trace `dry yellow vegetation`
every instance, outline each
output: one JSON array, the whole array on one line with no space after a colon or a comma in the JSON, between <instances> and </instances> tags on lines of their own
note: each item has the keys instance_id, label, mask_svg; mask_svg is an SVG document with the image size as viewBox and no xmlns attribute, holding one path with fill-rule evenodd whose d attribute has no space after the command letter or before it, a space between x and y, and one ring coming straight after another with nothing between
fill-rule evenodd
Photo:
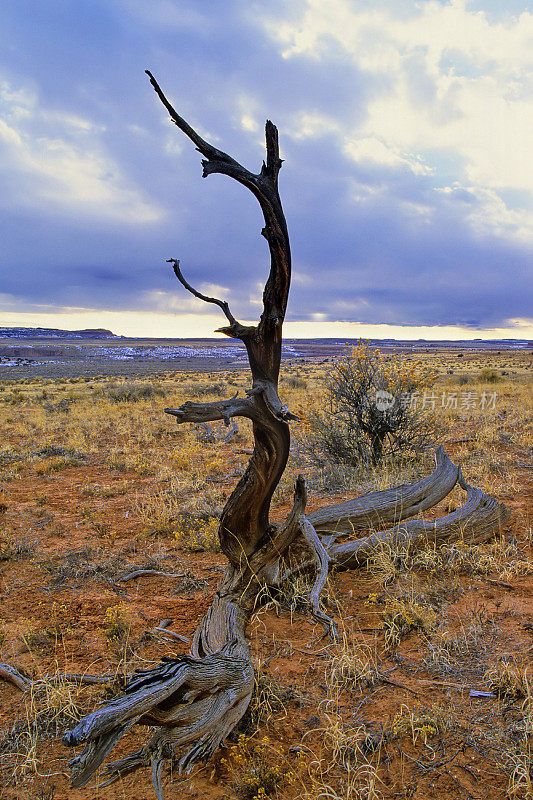
<instances>
[{"instance_id":1,"label":"dry yellow vegetation","mask_svg":"<svg viewBox=\"0 0 533 800\"><path fill-rule=\"evenodd\" d=\"M532 438L531 415L531 356L523 351L446 353L412 353L415 368L438 373L435 382L418 395L443 426L443 443L470 482L505 502L513 512L510 524L495 540L475 547L462 542L415 552L385 546L367 569L331 576L325 595L328 611L339 620L341 637L335 645L322 641L322 628L301 612L298 584L270 599L252 623L250 634L256 667L256 695L238 736L207 765L184 777L168 776L164 795L170 799L183 797L369 799L445 797L532 798L532 713L530 656L533 645L533 569L530 507ZM107 789L69 790L66 775L67 750L59 744L62 731L101 700L120 690L123 675L189 649L187 641L209 604L223 564L216 537L216 518L248 461L253 436L245 421L229 442L207 440L205 428L177 427L161 410L192 399L211 400L248 389L245 373L188 374L168 371L154 379L30 380L0 383L0 661L15 665L34 681L22 697L15 687L2 682L0 749L4 797L31 800L145 798L151 781L146 771ZM297 471L306 476L310 494L309 509L362 492L412 480L432 470L432 454L384 464L371 470L343 470L331 464L319 471L305 456L300 442L310 431L294 422L291 460L274 499L274 515L286 513ZM280 395L291 410L322 408L327 362L284 365ZM457 487L434 513L442 515L463 504L465 494ZM93 685L63 678L105 673L105 681Z\"/></svg>"}]
</instances>

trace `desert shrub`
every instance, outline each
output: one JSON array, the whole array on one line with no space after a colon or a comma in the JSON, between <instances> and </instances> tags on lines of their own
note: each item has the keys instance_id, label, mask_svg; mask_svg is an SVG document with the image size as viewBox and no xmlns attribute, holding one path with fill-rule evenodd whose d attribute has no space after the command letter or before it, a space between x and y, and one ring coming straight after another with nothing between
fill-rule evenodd
<instances>
[{"instance_id":1,"label":"desert shrub","mask_svg":"<svg viewBox=\"0 0 533 800\"><path fill-rule=\"evenodd\" d=\"M0 452L0 466L8 465L21 460L22 456L12 447L8 447L1 451Z\"/></svg>"},{"instance_id":2,"label":"desert shrub","mask_svg":"<svg viewBox=\"0 0 533 800\"><path fill-rule=\"evenodd\" d=\"M478 378L480 382L487 383L494 383L502 381L502 374L495 369L488 367L484 367L480 372Z\"/></svg>"},{"instance_id":3,"label":"desert shrub","mask_svg":"<svg viewBox=\"0 0 533 800\"><path fill-rule=\"evenodd\" d=\"M11 394L4 397L4 401L8 404L15 406L23 404L25 400L25 395L16 387Z\"/></svg>"},{"instance_id":4,"label":"desert shrub","mask_svg":"<svg viewBox=\"0 0 533 800\"><path fill-rule=\"evenodd\" d=\"M70 467L77 466L84 462L85 456L70 448L57 447L53 445L49 445L33 453L39 457L44 457L45 460L35 466L35 471L37 475L46 476L54 472L57 472Z\"/></svg>"},{"instance_id":5,"label":"desert shrub","mask_svg":"<svg viewBox=\"0 0 533 800\"><path fill-rule=\"evenodd\" d=\"M420 738L426 747L431 747L431 741L442 737L450 727L451 721L449 712L444 707L434 704L428 707L417 706L411 709L403 703L399 711L395 716L392 722L392 731L395 736L406 734L410 736L414 745Z\"/></svg>"},{"instance_id":6,"label":"desert shrub","mask_svg":"<svg viewBox=\"0 0 533 800\"><path fill-rule=\"evenodd\" d=\"M398 457L426 450L436 438L437 426L434 412L436 397L430 389L437 378L437 373L419 362L399 356L383 357L379 350L371 350L367 344L360 343L348 356L334 364L325 381L326 399L326 410L304 411L302 449L321 469L328 463L347 464L354 467L380 463L384 457Z\"/></svg>"},{"instance_id":7,"label":"desert shrub","mask_svg":"<svg viewBox=\"0 0 533 800\"><path fill-rule=\"evenodd\" d=\"M106 389L106 396L113 402L135 402L152 398L158 396L163 396L164 394L162 387L147 383L136 384L134 383L123 383L116 386L111 386Z\"/></svg>"},{"instance_id":8,"label":"desert shrub","mask_svg":"<svg viewBox=\"0 0 533 800\"><path fill-rule=\"evenodd\" d=\"M427 633L435 628L437 623L437 615L433 608L412 595L381 599L371 594L365 604L370 607L375 606L379 613L385 633L385 645L391 648L396 647L403 638L412 631Z\"/></svg>"},{"instance_id":9,"label":"desert shrub","mask_svg":"<svg viewBox=\"0 0 533 800\"><path fill-rule=\"evenodd\" d=\"M308 389L308 384L306 380L298 375L289 375L283 378L283 380L289 387L296 389Z\"/></svg>"},{"instance_id":10,"label":"desert shrub","mask_svg":"<svg viewBox=\"0 0 533 800\"><path fill-rule=\"evenodd\" d=\"M116 643L130 637L132 627L135 621L136 617L135 613L130 609L127 603L122 602L116 605L108 607L105 613L105 627L104 634L107 640L111 643Z\"/></svg>"},{"instance_id":11,"label":"desert shrub","mask_svg":"<svg viewBox=\"0 0 533 800\"><path fill-rule=\"evenodd\" d=\"M51 444L47 444L42 447L32 452L33 455L41 458L60 457L83 458L83 454L77 452L71 448L67 448L57 445Z\"/></svg>"},{"instance_id":12,"label":"desert shrub","mask_svg":"<svg viewBox=\"0 0 533 800\"><path fill-rule=\"evenodd\" d=\"M225 394L226 388L226 384L222 382L195 382L187 387L193 396L199 397L206 396L215 396L219 397Z\"/></svg>"},{"instance_id":13,"label":"desert shrub","mask_svg":"<svg viewBox=\"0 0 533 800\"><path fill-rule=\"evenodd\" d=\"M375 655L371 648L366 645L357 643L344 632L333 651L329 662L326 668L326 682L330 686L342 689L350 689L362 686L370 687L379 682L380 674Z\"/></svg>"},{"instance_id":14,"label":"desert shrub","mask_svg":"<svg viewBox=\"0 0 533 800\"><path fill-rule=\"evenodd\" d=\"M502 660L497 664L488 669L483 676L484 680L492 691L500 697L504 697L511 700L521 699L531 694L530 685L530 679L525 668L508 660Z\"/></svg>"},{"instance_id":15,"label":"desert shrub","mask_svg":"<svg viewBox=\"0 0 533 800\"><path fill-rule=\"evenodd\" d=\"M157 492L157 493L138 498L135 505L135 511L139 516L143 524L143 534L150 536L171 536L175 531L178 517L180 513L180 505L176 498L167 492Z\"/></svg>"},{"instance_id":16,"label":"desert shrub","mask_svg":"<svg viewBox=\"0 0 533 800\"><path fill-rule=\"evenodd\" d=\"M220 552L220 545L218 533L219 522L217 517L210 517L206 515L199 517L193 517L181 514L177 523L176 529L174 533L174 537L178 545L189 552L199 552L203 551L216 552Z\"/></svg>"},{"instance_id":17,"label":"desert shrub","mask_svg":"<svg viewBox=\"0 0 533 800\"><path fill-rule=\"evenodd\" d=\"M4 531L0 531L0 562L5 561L18 561L33 556L37 546L37 542L28 538L19 537Z\"/></svg>"},{"instance_id":18,"label":"desert shrub","mask_svg":"<svg viewBox=\"0 0 533 800\"><path fill-rule=\"evenodd\" d=\"M50 414L58 413L65 413L69 412L71 407L75 401L74 398L64 397L56 403L51 403L47 402L43 404L43 408Z\"/></svg>"},{"instance_id":19,"label":"desert shrub","mask_svg":"<svg viewBox=\"0 0 533 800\"><path fill-rule=\"evenodd\" d=\"M280 747L275 745L266 735L259 741L252 738L247 738L245 734L241 734L236 743L230 746L226 752L227 757L221 759L221 765L228 770L235 794L239 800L267 800L275 795L279 796L277 790L281 783L294 784L296 773L290 766Z\"/></svg>"}]
</instances>

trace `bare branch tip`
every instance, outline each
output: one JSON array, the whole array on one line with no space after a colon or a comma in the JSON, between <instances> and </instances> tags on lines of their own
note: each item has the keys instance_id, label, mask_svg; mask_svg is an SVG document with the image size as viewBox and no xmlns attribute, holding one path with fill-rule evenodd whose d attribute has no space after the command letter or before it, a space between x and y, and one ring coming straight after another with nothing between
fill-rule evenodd
<instances>
[{"instance_id":1,"label":"bare branch tip","mask_svg":"<svg viewBox=\"0 0 533 800\"><path fill-rule=\"evenodd\" d=\"M294 498L295 503L299 500L301 500L305 506L307 499L307 489L305 479L300 473L295 481Z\"/></svg>"}]
</instances>

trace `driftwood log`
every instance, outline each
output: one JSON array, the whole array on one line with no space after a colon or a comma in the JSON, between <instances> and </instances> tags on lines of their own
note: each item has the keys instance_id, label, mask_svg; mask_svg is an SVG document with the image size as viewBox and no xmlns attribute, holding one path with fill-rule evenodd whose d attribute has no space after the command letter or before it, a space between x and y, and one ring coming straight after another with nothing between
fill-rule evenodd
<instances>
[{"instance_id":1,"label":"driftwood log","mask_svg":"<svg viewBox=\"0 0 533 800\"><path fill-rule=\"evenodd\" d=\"M161 770L165 759L174 759L179 771L190 769L196 762L209 759L239 722L249 704L254 686L254 673L246 637L246 627L266 587L277 587L289 572L283 558L297 538L304 543L311 556L301 568L315 570L316 579L309 596L309 611L334 638L337 625L320 609L320 593L331 568L352 569L366 562L386 540L419 542L462 536L476 542L493 534L509 517L504 505L465 484L459 470L440 447L436 452L436 470L421 481L366 495L305 515L306 493L303 477L296 479L293 507L284 522L276 525L269 520L270 501L287 464L290 443L289 422L296 418L280 400L278 391L283 325L290 285L291 257L287 227L278 191L279 156L278 131L269 120L266 124L266 159L257 175L250 172L233 158L202 139L169 103L152 74L148 72L151 84L177 127L189 138L203 156L203 177L221 172L249 188L259 202L265 222L262 232L270 250L270 272L263 292L263 309L258 325L243 325L234 317L227 302L201 294L184 279L178 259L170 259L179 282L196 297L219 306L229 323L219 331L245 343L253 382L246 396L205 403L187 402L178 409L164 409L180 423L205 424L220 420L229 428L236 416L251 419L255 446L247 467L220 515L219 540L228 563L212 604L194 635L189 656L166 658L157 668L137 671L127 683L123 694L82 719L62 740L69 746L86 745L82 753L70 761L72 786L84 787L117 742L135 723L155 727L155 732L143 748L107 766L104 775L105 786L144 765L151 766L155 795L162 800ZM469 493L463 508L433 523L410 519L445 498L459 480ZM366 529L379 531L347 543L335 543L340 535ZM27 679L5 666L3 675L24 689Z\"/></svg>"}]
</instances>

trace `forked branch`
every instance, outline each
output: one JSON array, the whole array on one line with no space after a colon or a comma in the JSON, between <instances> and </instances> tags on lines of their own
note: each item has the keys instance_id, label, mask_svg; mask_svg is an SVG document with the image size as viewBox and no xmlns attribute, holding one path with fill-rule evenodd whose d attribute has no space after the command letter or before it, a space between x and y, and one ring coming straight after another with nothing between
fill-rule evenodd
<instances>
[{"instance_id":1,"label":"forked branch","mask_svg":"<svg viewBox=\"0 0 533 800\"><path fill-rule=\"evenodd\" d=\"M278 128L268 119L265 126L266 158L259 173L254 174L225 152L216 148L200 136L178 113L166 97L153 75L147 70L152 85L175 125L194 143L197 149L206 159L202 161L204 177L213 173L225 174L248 188L260 203L265 222L262 232L268 243L271 257L270 271L263 294L263 311L258 326L237 326L230 320L230 328L220 328L220 332L243 339L247 347L253 378L265 378L277 384L281 355L281 330L286 311L291 275L291 259L289 239L286 221L278 192L278 176L282 161L279 156ZM178 278L189 291L195 291L176 273Z\"/></svg>"},{"instance_id":2,"label":"forked branch","mask_svg":"<svg viewBox=\"0 0 533 800\"><path fill-rule=\"evenodd\" d=\"M379 531L357 540L339 544L332 543L327 549L331 562L339 569L352 569L365 565L386 544L401 544L416 548L428 544L438 546L444 542L452 542L462 538L470 544L482 543L502 529L509 519L510 513L506 506L491 496L465 482L459 470L459 483L468 495L465 504L449 514L432 521L412 520L395 525L392 529Z\"/></svg>"},{"instance_id":3,"label":"forked branch","mask_svg":"<svg viewBox=\"0 0 533 800\"><path fill-rule=\"evenodd\" d=\"M167 260L167 263L173 264L173 270L178 280L191 294L205 302L215 304L220 307L228 320L230 324L229 328L221 328L219 330L229 336L241 339L247 333L248 329L236 320L231 312L228 302L213 297L209 297L203 294L190 285L184 277L180 268L180 260L172 258Z\"/></svg>"},{"instance_id":4,"label":"forked branch","mask_svg":"<svg viewBox=\"0 0 533 800\"><path fill-rule=\"evenodd\" d=\"M324 546L317 534L314 528L306 516L302 514L300 518L300 525L303 536L308 546L311 550L314 558L316 569L316 576L315 581L308 595L308 599L313 617L322 623L324 627L325 634L329 634L330 638L335 641L338 637L338 626L334 619L325 614L320 607L320 596L327 581L330 559Z\"/></svg>"},{"instance_id":5,"label":"forked branch","mask_svg":"<svg viewBox=\"0 0 533 800\"><path fill-rule=\"evenodd\" d=\"M188 401L178 408L164 408L165 413L175 417L179 423L203 423L212 421L223 420L228 426L231 418L237 416L246 417L253 420L257 420L259 415L257 407L249 398L240 398L236 395L230 399L219 401L200 403Z\"/></svg>"},{"instance_id":6,"label":"forked branch","mask_svg":"<svg viewBox=\"0 0 533 800\"><path fill-rule=\"evenodd\" d=\"M318 532L334 533L338 536L343 533L352 533L359 530L386 527L414 516L423 511L434 506L448 495L457 482L459 475L459 470L440 445L435 452L436 468L430 475L411 484L404 484L381 491L367 493L352 499L320 509L308 515L309 520Z\"/></svg>"}]
</instances>

